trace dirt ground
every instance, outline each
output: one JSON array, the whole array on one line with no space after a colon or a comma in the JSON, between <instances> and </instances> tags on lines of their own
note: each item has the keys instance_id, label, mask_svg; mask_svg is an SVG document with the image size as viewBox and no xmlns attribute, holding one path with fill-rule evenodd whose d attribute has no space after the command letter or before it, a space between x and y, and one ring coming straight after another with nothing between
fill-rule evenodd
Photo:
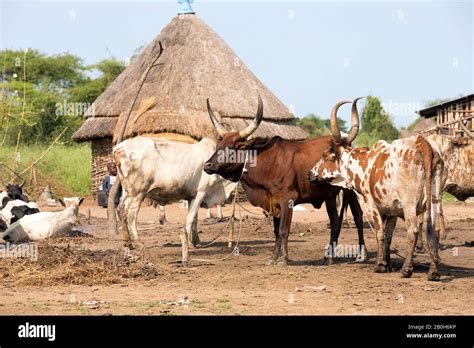
<instances>
[{"instance_id":1,"label":"dirt ground","mask_svg":"<svg viewBox=\"0 0 474 348\"><path fill-rule=\"evenodd\" d=\"M429 258L427 253L417 253L413 278L403 280L398 271L379 275L372 271L375 254L375 239L370 228L365 228L365 236L370 258L366 264L354 263L352 259L339 259L332 266L322 265L324 250L329 238L325 208L316 211L312 206L304 205L305 211L295 211L289 245L291 263L287 267L269 266L265 263L270 257L274 241L272 226L262 215L259 209L244 203L243 207L257 215L250 214L242 210L243 219L238 256L231 255L223 261L214 262L192 261L188 267L180 266L181 250L178 232L183 226L186 210L178 204L167 206L167 223L162 226L158 224L158 211L151 207L143 207L139 217L140 233L145 249L125 256L118 236L107 236L106 210L98 207L90 200L81 206L82 224L76 234L39 243L37 261L22 259L5 259L0 261L0 278L2 293L0 300L0 314L47 314L136 315L140 314L169 315L284 315L421 314L432 315L455 314L474 314L473 288L474 284L474 249L471 244L474 239L474 203L451 203L444 206L448 237L441 242L441 282L430 282L426 280ZM229 255L225 232L211 247L197 249L190 247L190 257L196 259L219 259ZM227 222L219 222L215 219L205 220L206 212L201 208L199 224L200 238L203 243L209 242L222 232ZM392 249L402 256L406 253L406 239L403 221L399 220L394 235ZM357 234L353 223L349 217L350 228L344 226L339 242L346 245L357 245ZM396 269L401 267L403 259L395 254L391 257ZM224 208L224 216L230 216L231 208L230 204ZM92 208L90 222L85 218Z\"/></svg>"}]
</instances>

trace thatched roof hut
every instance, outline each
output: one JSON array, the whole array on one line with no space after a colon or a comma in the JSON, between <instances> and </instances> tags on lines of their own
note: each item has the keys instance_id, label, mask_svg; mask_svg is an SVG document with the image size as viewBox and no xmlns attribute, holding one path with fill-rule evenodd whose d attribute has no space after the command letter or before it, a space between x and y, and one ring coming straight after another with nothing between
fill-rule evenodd
<instances>
[{"instance_id":1,"label":"thatched roof hut","mask_svg":"<svg viewBox=\"0 0 474 348\"><path fill-rule=\"evenodd\" d=\"M229 129L243 129L253 118L257 108L257 92L261 95L264 105L264 119L254 136L268 137L278 135L288 139L305 139L308 135L294 123L295 119L286 106L255 76L218 35L199 18L193 14L179 14L162 31L109 86L97 99L85 115L86 120L72 137L77 142L100 140L110 142L112 135L116 139L131 102L136 97L142 76L159 54L159 41L163 47L163 52L149 72L143 85L139 92L133 111L127 123L125 138L143 134L170 137L175 139L193 142L205 137L218 137L208 117L205 98L210 98L214 112Z\"/></svg>"}]
</instances>

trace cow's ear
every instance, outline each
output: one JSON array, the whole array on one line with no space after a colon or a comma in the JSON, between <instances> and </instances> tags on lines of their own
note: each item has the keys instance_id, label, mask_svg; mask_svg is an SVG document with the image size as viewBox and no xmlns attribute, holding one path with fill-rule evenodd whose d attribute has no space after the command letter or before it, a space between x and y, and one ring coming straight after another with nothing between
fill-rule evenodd
<instances>
[{"instance_id":1,"label":"cow's ear","mask_svg":"<svg viewBox=\"0 0 474 348\"><path fill-rule=\"evenodd\" d=\"M65 207L66 207L66 206L63 200L62 199L58 199L62 206Z\"/></svg>"},{"instance_id":2,"label":"cow's ear","mask_svg":"<svg viewBox=\"0 0 474 348\"><path fill-rule=\"evenodd\" d=\"M78 206L79 206L83 203L84 199L82 196L79 200Z\"/></svg>"}]
</instances>

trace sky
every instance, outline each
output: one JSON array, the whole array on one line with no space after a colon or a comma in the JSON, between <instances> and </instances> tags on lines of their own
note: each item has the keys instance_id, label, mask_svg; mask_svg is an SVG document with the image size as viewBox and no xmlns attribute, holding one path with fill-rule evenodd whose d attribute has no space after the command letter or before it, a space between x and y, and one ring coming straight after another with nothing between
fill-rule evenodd
<instances>
[{"instance_id":1,"label":"sky","mask_svg":"<svg viewBox=\"0 0 474 348\"><path fill-rule=\"evenodd\" d=\"M195 0L192 5L197 15L218 33L263 83L299 117L311 112L324 117L329 117L331 108L337 101L370 94L379 97L397 127L406 126L414 120L416 111L422 108L427 101L438 98L452 98L472 93L474 89L474 58L473 49L474 27L474 9L471 1L214 1ZM67 52L81 56L86 64L92 64L106 58L128 60L136 49L149 43L167 25L181 8L176 0L118 1L34 1L0 0L0 47L11 49L34 48L50 55ZM349 121L349 108L341 110L341 117Z\"/></svg>"}]
</instances>

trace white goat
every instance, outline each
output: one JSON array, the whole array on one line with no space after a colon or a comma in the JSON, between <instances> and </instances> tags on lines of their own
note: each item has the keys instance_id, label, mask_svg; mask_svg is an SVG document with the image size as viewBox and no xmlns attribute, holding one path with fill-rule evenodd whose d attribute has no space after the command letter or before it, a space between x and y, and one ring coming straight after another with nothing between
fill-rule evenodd
<instances>
[{"instance_id":1,"label":"white goat","mask_svg":"<svg viewBox=\"0 0 474 348\"><path fill-rule=\"evenodd\" d=\"M78 222L78 217L79 207L85 198L73 197L75 198L64 198L64 201L59 200L65 208L62 212L42 212L26 216L9 226L7 230L2 234L2 238L6 241L12 243L16 243L22 241L36 241L44 239L56 234L71 232L73 228Z\"/></svg>"}]
</instances>

